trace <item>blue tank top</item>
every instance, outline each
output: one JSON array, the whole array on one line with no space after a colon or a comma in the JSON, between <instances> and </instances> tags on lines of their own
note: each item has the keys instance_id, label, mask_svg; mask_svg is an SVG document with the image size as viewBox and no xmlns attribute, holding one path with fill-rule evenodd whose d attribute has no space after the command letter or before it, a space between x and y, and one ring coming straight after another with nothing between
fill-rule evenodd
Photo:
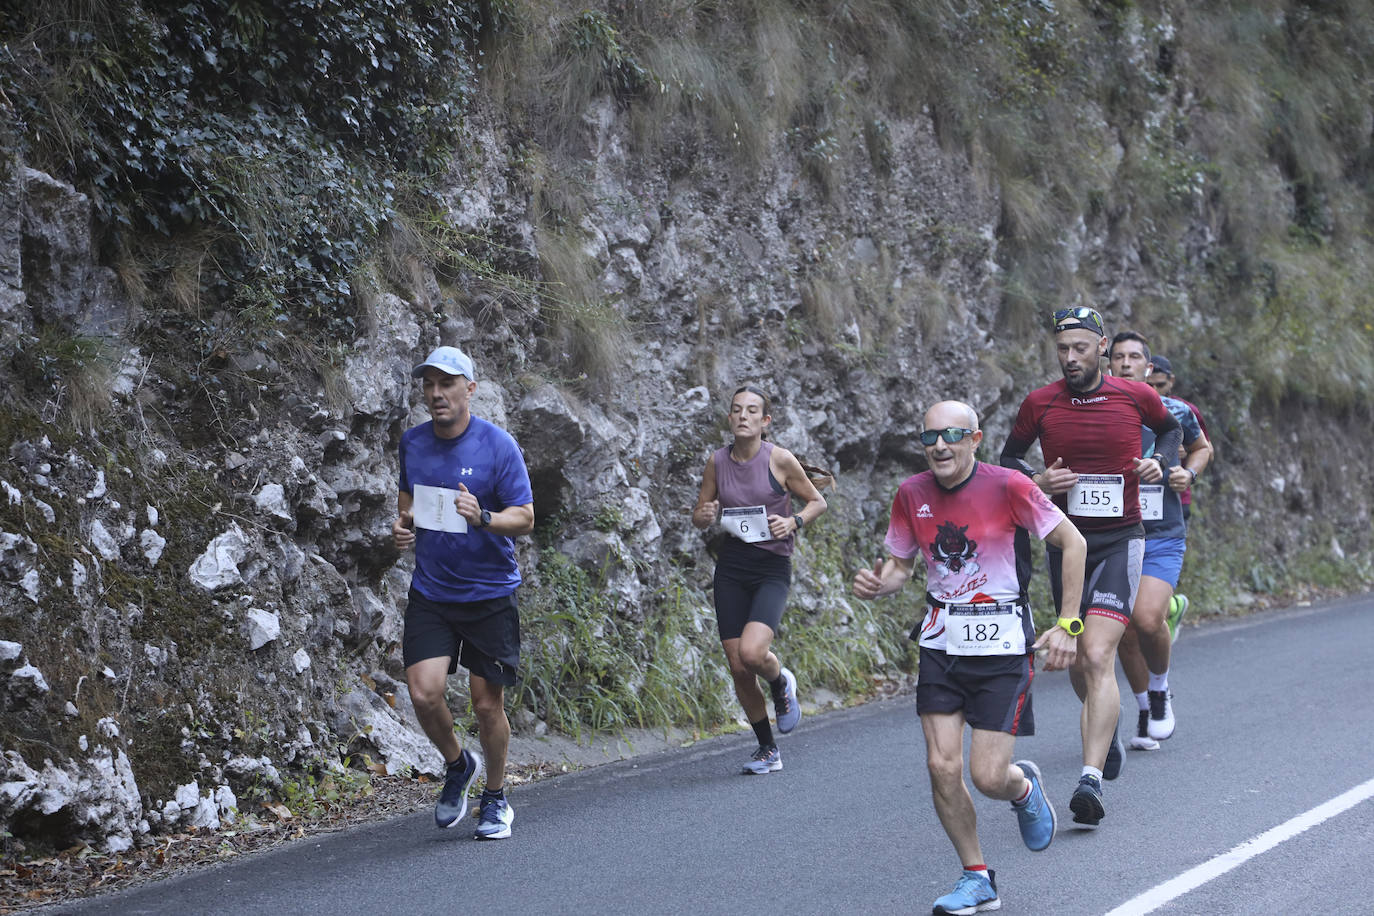
<instances>
[{"instance_id":1,"label":"blue tank top","mask_svg":"<svg viewBox=\"0 0 1374 916\"><path fill-rule=\"evenodd\" d=\"M774 447L770 442L762 441L758 453L748 461L738 462L731 457L731 447L727 446L717 450L713 456L718 498L723 508L763 506L767 515L789 516L793 514L791 495L773 476L770 469L771 453ZM795 538L792 534L782 539L773 539L745 545L742 541L739 545L757 548L785 557L792 554Z\"/></svg>"}]
</instances>

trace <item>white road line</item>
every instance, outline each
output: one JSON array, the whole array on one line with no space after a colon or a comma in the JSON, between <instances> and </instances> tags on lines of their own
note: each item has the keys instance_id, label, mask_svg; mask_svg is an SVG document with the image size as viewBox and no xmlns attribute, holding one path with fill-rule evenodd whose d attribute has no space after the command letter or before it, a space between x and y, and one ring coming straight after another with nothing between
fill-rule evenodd
<instances>
[{"instance_id":1,"label":"white road line","mask_svg":"<svg viewBox=\"0 0 1374 916\"><path fill-rule=\"evenodd\" d=\"M1337 797L1235 847L1229 851L1141 894L1109 912L1106 916L1139 916L1149 913L1257 856L1374 796L1374 778L1357 786Z\"/></svg>"}]
</instances>

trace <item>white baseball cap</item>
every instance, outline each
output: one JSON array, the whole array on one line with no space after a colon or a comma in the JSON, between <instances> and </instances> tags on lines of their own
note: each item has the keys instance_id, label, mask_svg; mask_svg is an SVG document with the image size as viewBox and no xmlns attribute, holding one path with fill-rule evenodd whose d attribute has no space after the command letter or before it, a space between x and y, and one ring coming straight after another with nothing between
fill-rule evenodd
<instances>
[{"instance_id":1,"label":"white baseball cap","mask_svg":"<svg viewBox=\"0 0 1374 916\"><path fill-rule=\"evenodd\" d=\"M425 362L415 366L412 372L412 377L417 378L422 377L426 368L431 367L435 368L450 375L461 375L471 381L475 379L472 360L462 351L456 347L446 346L440 346L431 352Z\"/></svg>"}]
</instances>

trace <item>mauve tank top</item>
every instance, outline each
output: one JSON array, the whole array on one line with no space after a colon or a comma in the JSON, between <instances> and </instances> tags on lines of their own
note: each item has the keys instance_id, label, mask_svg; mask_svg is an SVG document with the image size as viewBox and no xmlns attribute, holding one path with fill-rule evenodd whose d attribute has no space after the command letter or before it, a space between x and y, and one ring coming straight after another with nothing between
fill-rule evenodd
<instances>
[{"instance_id":1,"label":"mauve tank top","mask_svg":"<svg viewBox=\"0 0 1374 916\"><path fill-rule=\"evenodd\" d=\"M731 446L722 447L714 453L715 474L719 500L723 508L745 507L763 505L767 515L789 516L793 514L791 495L770 473L770 463L773 444L765 440L756 455L747 462L738 462L731 458ZM791 556L794 544L794 535L781 539L772 539L747 545L740 541L740 546L751 546L782 556Z\"/></svg>"}]
</instances>

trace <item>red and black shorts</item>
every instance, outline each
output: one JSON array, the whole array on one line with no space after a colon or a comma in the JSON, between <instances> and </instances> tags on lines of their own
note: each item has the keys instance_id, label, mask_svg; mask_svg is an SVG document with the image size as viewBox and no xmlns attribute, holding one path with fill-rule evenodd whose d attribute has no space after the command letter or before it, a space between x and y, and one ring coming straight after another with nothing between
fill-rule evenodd
<instances>
[{"instance_id":1,"label":"red and black shorts","mask_svg":"<svg viewBox=\"0 0 1374 916\"><path fill-rule=\"evenodd\" d=\"M1014 736L1029 736L1035 733L1030 687L1034 676L1032 655L994 656L954 656L941 651L922 647L919 652L919 669L917 687L917 715L962 712L968 725L976 729L1005 732Z\"/></svg>"},{"instance_id":2,"label":"red and black shorts","mask_svg":"<svg viewBox=\"0 0 1374 916\"><path fill-rule=\"evenodd\" d=\"M1121 530L1106 532L1084 532L1087 548L1084 584L1079 614L1085 619L1091 615L1107 617L1128 626L1138 590L1145 547L1144 531L1140 525L1133 525ZM1047 558L1052 595L1056 607L1061 607L1062 589L1062 552L1047 546Z\"/></svg>"}]
</instances>

